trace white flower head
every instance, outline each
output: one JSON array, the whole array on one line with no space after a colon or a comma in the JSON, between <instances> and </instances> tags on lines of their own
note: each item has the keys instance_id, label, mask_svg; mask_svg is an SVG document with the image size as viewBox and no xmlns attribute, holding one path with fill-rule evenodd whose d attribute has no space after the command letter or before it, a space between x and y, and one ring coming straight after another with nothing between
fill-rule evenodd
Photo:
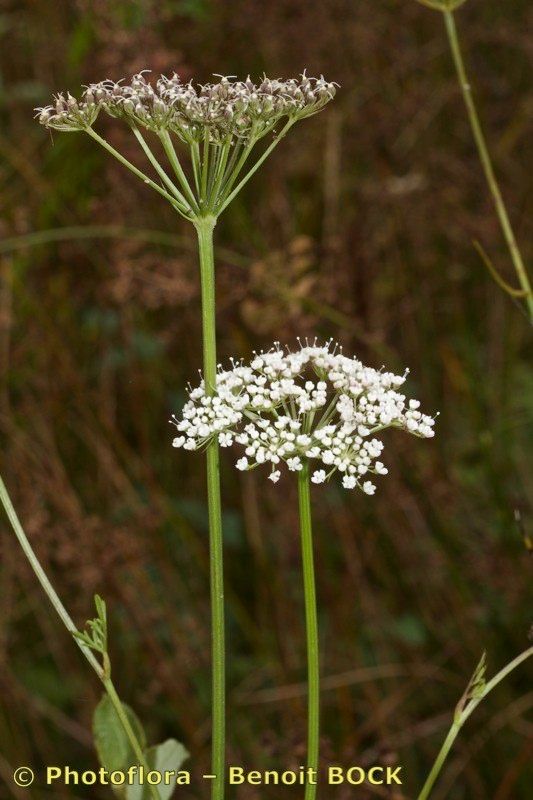
<instances>
[{"instance_id":1,"label":"white flower head","mask_svg":"<svg viewBox=\"0 0 533 800\"><path fill-rule=\"evenodd\" d=\"M223 447L235 442L245 453L236 463L238 470L248 470L263 464L271 464L270 480L276 483L280 476L280 465L285 464L290 472L300 472L308 462L315 467L310 480L317 485L326 481L338 471L342 476L342 485L347 489L357 488L371 496L377 489L368 476L387 474L388 470L380 459L385 445L376 436L387 428L396 428L422 438L433 437L435 419L419 411L420 402L408 399L397 390L406 380L407 372L402 376L365 366L357 358L345 356L340 348L330 342L323 345L303 343L295 352L282 349L278 342L268 351L255 354L250 363L233 362L230 370L219 368L214 395L206 392L204 383L192 390L179 418L171 420L181 434L173 440L174 446L200 450L216 438Z\"/></svg>"}]
</instances>

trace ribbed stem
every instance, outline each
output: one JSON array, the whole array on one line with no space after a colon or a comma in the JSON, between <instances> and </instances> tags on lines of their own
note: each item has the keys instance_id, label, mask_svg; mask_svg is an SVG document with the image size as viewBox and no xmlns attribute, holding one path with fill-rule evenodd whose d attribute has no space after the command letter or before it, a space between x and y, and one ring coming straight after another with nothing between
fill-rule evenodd
<instances>
[{"instance_id":1,"label":"ribbed stem","mask_svg":"<svg viewBox=\"0 0 533 800\"><path fill-rule=\"evenodd\" d=\"M225 779L225 641L222 516L221 508L218 443L214 439L206 450L210 551L210 578L212 633L212 774L216 776L212 783L211 800L223 800ZM214 392L217 371L216 348L215 285L213 241L213 232L216 221L214 217L203 217L196 220L195 225L198 236L201 283L204 375L207 395Z\"/></svg>"},{"instance_id":2,"label":"ribbed stem","mask_svg":"<svg viewBox=\"0 0 533 800\"><path fill-rule=\"evenodd\" d=\"M514 233L500 188L498 184L487 144L473 97L471 84L468 78L462 54L453 12L449 11L443 11L447 34L458 78L468 115L473 135L485 176L495 207L500 224L528 309L530 319L533 323L533 295L528 275Z\"/></svg>"},{"instance_id":3,"label":"ribbed stem","mask_svg":"<svg viewBox=\"0 0 533 800\"><path fill-rule=\"evenodd\" d=\"M319 758L320 688L318 628L312 528L309 470L309 466L306 462L298 475L298 486L301 541L304 587L308 674L308 721L307 762L308 774L318 776ZM307 781L305 791L305 800L315 800L318 786Z\"/></svg>"},{"instance_id":4,"label":"ribbed stem","mask_svg":"<svg viewBox=\"0 0 533 800\"><path fill-rule=\"evenodd\" d=\"M450 729L434 763L422 790L417 799L418 800L427 800L439 775L454 742L460 731L460 726L454 723Z\"/></svg>"}]
</instances>

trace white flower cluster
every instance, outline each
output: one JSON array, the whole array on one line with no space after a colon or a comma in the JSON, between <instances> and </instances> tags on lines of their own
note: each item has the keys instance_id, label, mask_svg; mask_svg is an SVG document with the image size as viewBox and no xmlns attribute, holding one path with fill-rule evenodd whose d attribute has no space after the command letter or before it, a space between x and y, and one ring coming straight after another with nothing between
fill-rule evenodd
<instances>
[{"instance_id":1,"label":"white flower cluster","mask_svg":"<svg viewBox=\"0 0 533 800\"><path fill-rule=\"evenodd\" d=\"M101 109L114 117L121 117L130 123L156 131L171 130L187 143L203 141L207 132L210 142L215 143L236 139L256 140L267 133L282 117L303 118L317 112L335 96L336 86L322 78L310 78L305 73L298 79L283 81L265 78L257 86L248 77L244 82L222 77L218 82L195 86L192 82L182 83L178 75L170 77L161 76L154 86L140 73L132 77L130 84L108 80L88 86L79 102L70 95L58 95L52 105L37 109L39 121L45 126L65 131L83 130L92 125Z\"/></svg>"},{"instance_id":2,"label":"white flower cluster","mask_svg":"<svg viewBox=\"0 0 533 800\"><path fill-rule=\"evenodd\" d=\"M179 431L172 445L190 450L202 449L216 437L221 447L230 447L234 442L244 448L244 454L236 463L238 470L249 470L264 462L271 465L270 481L277 482L280 476L280 464L285 463L290 471L299 472L306 461L319 462L311 477L312 483L324 483L337 471L342 474L342 484L347 489L359 488L369 495L376 491L368 475L388 473L380 459L384 444L374 435L389 427L399 428L420 437L433 437L434 419L422 413L416 400L408 400L396 390L404 383L407 373L401 376L367 367L355 358L346 357L338 346L307 344L295 352L284 351L277 342L271 350L256 354L249 365L233 362L230 370L219 370L214 392L206 392L205 383L190 391L190 399L183 408L181 417L171 420Z\"/></svg>"}]
</instances>

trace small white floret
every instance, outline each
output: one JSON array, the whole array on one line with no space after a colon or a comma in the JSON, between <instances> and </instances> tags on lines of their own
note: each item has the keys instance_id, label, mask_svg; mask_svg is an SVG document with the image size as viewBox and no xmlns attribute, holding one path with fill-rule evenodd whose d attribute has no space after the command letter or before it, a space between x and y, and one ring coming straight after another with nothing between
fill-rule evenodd
<instances>
[{"instance_id":1,"label":"small white floret","mask_svg":"<svg viewBox=\"0 0 533 800\"><path fill-rule=\"evenodd\" d=\"M311 477L311 481L315 484L320 484L325 482L326 478L326 472L323 470L318 470L314 471Z\"/></svg>"}]
</instances>

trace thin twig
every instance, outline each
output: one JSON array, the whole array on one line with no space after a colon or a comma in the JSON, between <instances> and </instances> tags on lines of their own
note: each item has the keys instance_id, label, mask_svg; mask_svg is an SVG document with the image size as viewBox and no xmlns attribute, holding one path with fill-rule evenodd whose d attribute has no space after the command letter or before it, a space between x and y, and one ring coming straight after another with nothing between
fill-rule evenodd
<instances>
[{"instance_id":1,"label":"thin twig","mask_svg":"<svg viewBox=\"0 0 533 800\"><path fill-rule=\"evenodd\" d=\"M533 322L533 295L528 274L519 249L501 191L493 168L492 161L473 96L471 83L468 77L461 49L453 12L450 7L442 9L449 42L460 86L478 153L506 243L521 287L523 291L531 322Z\"/></svg>"}]
</instances>

